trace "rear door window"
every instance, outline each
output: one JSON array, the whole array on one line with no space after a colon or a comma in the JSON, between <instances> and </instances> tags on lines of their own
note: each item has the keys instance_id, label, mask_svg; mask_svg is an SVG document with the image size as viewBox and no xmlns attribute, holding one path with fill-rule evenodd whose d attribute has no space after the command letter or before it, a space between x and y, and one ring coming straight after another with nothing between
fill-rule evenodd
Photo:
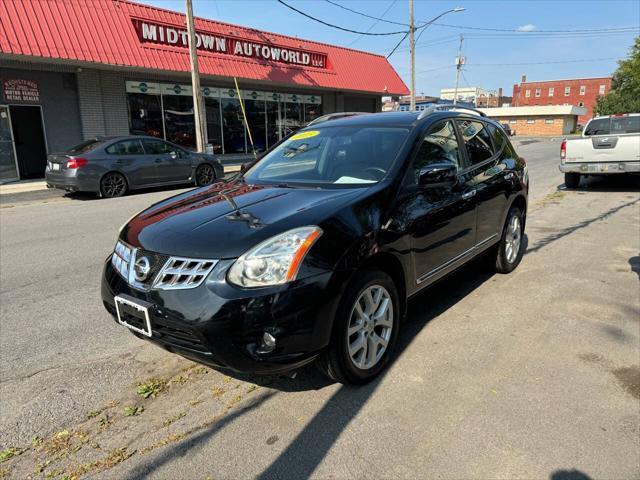
<instances>
[{"instance_id":1,"label":"rear door window","mask_svg":"<svg viewBox=\"0 0 640 480\"><path fill-rule=\"evenodd\" d=\"M610 118L603 118L601 119L596 119L591 121L587 126L584 133L585 136L602 135L610 135Z\"/></svg>"},{"instance_id":2,"label":"rear door window","mask_svg":"<svg viewBox=\"0 0 640 480\"><path fill-rule=\"evenodd\" d=\"M467 151L470 164L475 165L479 164L492 157L494 153L491 141L491 136L488 130L487 125L480 121L468 119L457 119L456 122L462 134Z\"/></svg>"},{"instance_id":3,"label":"rear door window","mask_svg":"<svg viewBox=\"0 0 640 480\"><path fill-rule=\"evenodd\" d=\"M175 150L169 143L159 140L150 140L146 139L142 141L145 149L147 154L153 154L157 155L166 154L170 153Z\"/></svg>"},{"instance_id":4,"label":"rear door window","mask_svg":"<svg viewBox=\"0 0 640 480\"><path fill-rule=\"evenodd\" d=\"M144 154L144 151L140 142L141 141L136 139L134 140L127 140L115 143L111 145L105 149L108 154L115 155L137 155Z\"/></svg>"}]
</instances>

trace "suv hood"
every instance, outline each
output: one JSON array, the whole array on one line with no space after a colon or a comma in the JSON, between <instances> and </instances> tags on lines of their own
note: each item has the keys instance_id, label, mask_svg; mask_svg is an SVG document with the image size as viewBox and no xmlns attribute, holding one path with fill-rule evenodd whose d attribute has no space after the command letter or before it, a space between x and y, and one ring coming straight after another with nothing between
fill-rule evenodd
<instances>
[{"instance_id":1,"label":"suv hood","mask_svg":"<svg viewBox=\"0 0 640 480\"><path fill-rule=\"evenodd\" d=\"M150 251L169 255L208 259L236 258L263 240L293 228L309 225L317 225L363 194L368 188L339 189L295 188L239 183L217 183L211 186L185 193L156 204L131 219L122 231L120 237L129 244Z\"/></svg>"}]
</instances>

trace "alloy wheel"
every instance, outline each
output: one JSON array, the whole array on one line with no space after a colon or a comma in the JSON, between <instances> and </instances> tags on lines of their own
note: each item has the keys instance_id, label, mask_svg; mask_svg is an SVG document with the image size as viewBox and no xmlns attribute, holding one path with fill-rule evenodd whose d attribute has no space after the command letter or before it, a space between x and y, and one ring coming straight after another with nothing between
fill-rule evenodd
<instances>
[{"instance_id":1,"label":"alloy wheel","mask_svg":"<svg viewBox=\"0 0 640 480\"><path fill-rule=\"evenodd\" d=\"M126 189L126 183L125 179L121 175L115 174L111 174L103 179L102 184L102 188L104 196L109 197L117 197L123 195Z\"/></svg>"},{"instance_id":2,"label":"alloy wheel","mask_svg":"<svg viewBox=\"0 0 640 480\"><path fill-rule=\"evenodd\" d=\"M196 175L197 185L202 186L208 185L212 182L215 177L213 169L210 165L205 165L200 166L197 171Z\"/></svg>"},{"instance_id":3,"label":"alloy wheel","mask_svg":"<svg viewBox=\"0 0 640 480\"><path fill-rule=\"evenodd\" d=\"M351 312L347 332L348 353L352 362L357 368L365 370L373 367L379 362L387 349L391 336L394 324L392 299L388 291L380 285L371 285L362 292L356 301Z\"/></svg>"},{"instance_id":4,"label":"alloy wheel","mask_svg":"<svg viewBox=\"0 0 640 480\"><path fill-rule=\"evenodd\" d=\"M513 215L511 218L507 228L505 242L505 254L506 260L510 263L514 263L518 257L521 241L521 224L520 219L517 215Z\"/></svg>"}]
</instances>

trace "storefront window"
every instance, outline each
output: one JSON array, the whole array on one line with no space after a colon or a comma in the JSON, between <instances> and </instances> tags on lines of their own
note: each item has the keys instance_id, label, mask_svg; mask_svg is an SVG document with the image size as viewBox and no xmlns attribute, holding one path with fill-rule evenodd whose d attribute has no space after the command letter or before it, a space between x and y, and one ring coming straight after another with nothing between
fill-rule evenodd
<instances>
[{"instance_id":1,"label":"storefront window","mask_svg":"<svg viewBox=\"0 0 640 480\"><path fill-rule=\"evenodd\" d=\"M304 109L304 120L306 124L313 120L321 116L322 114L322 104L305 104Z\"/></svg>"},{"instance_id":2,"label":"storefront window","mask_svg":"<svg viewBox=\"0 0 640 480\"><path fill-rule=\"evenodd\" d=\"M216 98L205 97L205 103L206 117L207 135L208 143L212 145L214 154L223 154L222 135L222 123L220 107L220 101Z\"/></svg>"},{"instance_id":3,"label":"storefront window","mask_svg":"<svg viewBox=\"0 0 640 480\"><path fill-rule=\"evenodd\" d=\"M245 100L244 103L246 112L248 125L251 130L251 134L256 152L262 152L266 150L266 129L265 106L265 100ZM249 152L251 151L249 139L247 136L247 144Z\"/></svg>"},{"instance_id":4,"label":"storefront window","mask_svg":"<svg viewBox=\"0 0 640 480\"><path fill-rule=\"evenodd\" d=\"M300 103L289 102L285 102L285 122L283 134L285 136L301 128L303 120L302 115L303 114L302 107Z\"/></svg>"},{"instance_id":5,"label":"storefront window","mask_svg":"<svg viewBox=\"0 0 640 480\"><path fill-rule=\"evenodd\" d=\"M160 95L153 95L138 93L127 93L128 100L130 133L134 135L146 135L163 138L162 115Z\"/></svg>"},{"instance_id":6,"label":"storefront window","mask_svg":"<svg viewBox=\"0 0 640 480\"><path fill-rule=\"evenodd\" d=\"M280 103L276 101L269 101L266 102L266 116L267 148L269 148L280 140Z\"/></svg>"},{"instance_id":7,"label":"storefront window","mask_svg":"<svg viewBox=\"0 0 640 480\"><path fill-rule=\"evenodd\" d=\"M241 153L246 153L245 135L242 112L239 100L236 98L225 98L221 100L222 110L224 149L224 154Z\"/></svg>"},{"instance_id":8,"label":"storefront window","mask_svg":"<svg viewBox=\"0 0 640 480\"><path fill-rule=\"evenodd\" d=\"M163 98L166 138L167 140L178 145L190 148L194 148L196 143L195 134L195 123L193 111L193 98L190 96L166 95Z\"/></svg>"}]
</instances>

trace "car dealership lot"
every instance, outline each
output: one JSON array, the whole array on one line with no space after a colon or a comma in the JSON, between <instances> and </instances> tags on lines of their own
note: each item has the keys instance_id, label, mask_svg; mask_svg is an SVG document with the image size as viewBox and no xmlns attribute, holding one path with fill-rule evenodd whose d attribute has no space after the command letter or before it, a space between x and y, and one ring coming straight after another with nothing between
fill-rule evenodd
<instances>
[{"instance_id":1,"label":"car dealership lot","mask_svg":"<svg viewBox=\"0 0 640 480\"><path fill-rule=\"evenodd\" d=\"M577 470L591 477L626 478L638 472L639 331L640 201L637 180L593 180L590 189L558 191L563 179L557 168L559 141L516 140L517 151L528 160L531 184L527 255L514 274L489 276L477 262L412 300L397 361L381 379L360 389L331 385L310 367L298 373L297 379L231 378L181 359L138 340L112 321L99 302L101 264L113 247L119 226L142 207L181 190L142 193L119 199L99 201L83 197L21 195L2 197L0 207L0 450L15 447L29 450L0 466L20 479L41 463L44 474L52 470L89 474L100 471L104 479L150 475L160 478L246 478L355 477L542 478L563 470ZM155 398L136 395L136 382L155 377L168 382ZM144 406L137 415L124 416L125 406ZM45 443L31 447L34 435Z\"/></svg>"}]
</instances>

